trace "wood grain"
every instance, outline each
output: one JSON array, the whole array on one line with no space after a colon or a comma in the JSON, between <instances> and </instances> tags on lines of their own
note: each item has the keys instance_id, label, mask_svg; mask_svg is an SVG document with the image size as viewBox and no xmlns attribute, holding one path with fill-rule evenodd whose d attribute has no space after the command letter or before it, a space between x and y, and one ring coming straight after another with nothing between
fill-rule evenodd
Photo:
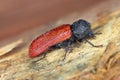
<instances>
[{"instance_id":1,"label":"wood grain","mask_svg":"<svg viewBox=\"0 0 120 80\"><path fill-rule=\"evenodd\" d=\"M106 15L105 19L101 18L100 18L97 20L92 24L92 28L96 28L96 24L97 25L100 27L96 29L97 32L101 32L103 34L97 35L96 34L96 38L91 40L90 41L96 45L98 45L102 44L103 46L104 47L96 48L92 47L88 44L84 42L79 44L78 49L76 46L73 51L73 52L68 55L67 56L65 61L62 61L62 58L64 54L64 50L62 49L54 50L48 53L44 59L40 60L41 56L32 59L28 57L28 48L31 41L31 39L29 38L25 38L23 39L24 43L21 43L25 45L17 45L13 44L13 46L16 48L12 49L11 50L11 51L6 54L4 52L4 55L0 56L0 79L3 80L12 80L10 79L17 80L49 80L91 80L108 80L115 79L119 78L120 72L120 41L120 26L120 12L119 10L114 12L113 12ZM34 38L34 35L32 35L30 37ZM10 45L12 44L8 44L8 46ZM15 41L13 42L18 42L16 41ZM6 46L5 49L7 49Z\"/></svg>"}]
</instances>

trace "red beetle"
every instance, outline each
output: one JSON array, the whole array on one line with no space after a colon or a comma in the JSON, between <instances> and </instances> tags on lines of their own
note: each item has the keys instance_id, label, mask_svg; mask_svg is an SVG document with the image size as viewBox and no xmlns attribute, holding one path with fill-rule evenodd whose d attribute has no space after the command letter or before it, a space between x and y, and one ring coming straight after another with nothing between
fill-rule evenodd
<instances>
[{"instance_id":1,"label":"red beetle","mask_svg":"<svg viewBox=\"0 0 120 80\"><path fill-rule=\"evenodd\" d=\"M82 41L84 40L91 44L92 46L97 47L99 46L96 46L89 42L87 39L88 38L94 37L94 35L90 27L91 26L90 23L86 22L88 21L83 20L79 20L75 22L71 25L69 24L65 24L60 26L45 33L39 36L34 40L32 42L29 48L29 55L32 59L33 58L39 55L44 53L44 52L50 48L65 48L66 51L68 51L72 44L76 42L77 41L81 42Z\"/></svg>"}]
</instances>

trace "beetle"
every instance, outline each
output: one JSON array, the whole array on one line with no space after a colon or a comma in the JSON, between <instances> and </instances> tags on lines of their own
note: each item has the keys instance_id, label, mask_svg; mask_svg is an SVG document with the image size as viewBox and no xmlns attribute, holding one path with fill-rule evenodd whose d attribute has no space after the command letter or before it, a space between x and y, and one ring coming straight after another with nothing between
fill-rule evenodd
<instances>
[{"instance_id":1,"label":"beetle","mask_svg":"<svg viewBox=\"0 0 120 80\"><path fill-rule=\"evenodd\" d=\"M76 43L77 42L85 41L87 42L94 47L98 47L102 45L95 46L97 45L92 44L91 42L86 39L91 38L95 37L94 36L94 34L92 30L91 31L91 27L90 23L85 20L81 19L77 21L76 20L73 24L69 25L71 24L64 24L53 29L39 36L35 39L34 39L30 45L29 50L29 55L32 59L33 58L39 55L44 54L46 53L44 52L50 49L50 48L53 49L60 48L64 48L65 50L65 55L66 57L66 53L70 50L72 44ZM64 58L65 60L65 57Z\"/></svg>"}]
</instances>

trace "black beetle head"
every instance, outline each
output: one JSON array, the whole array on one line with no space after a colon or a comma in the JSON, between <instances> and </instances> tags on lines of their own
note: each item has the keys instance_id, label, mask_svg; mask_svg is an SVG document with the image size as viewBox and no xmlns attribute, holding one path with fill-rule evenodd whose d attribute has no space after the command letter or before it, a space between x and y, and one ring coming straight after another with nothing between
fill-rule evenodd
<instances>
[{"instance_id":1,"label":"black beetle head","mask_svg":"<svg viewBox=\"0 0 120 80\"><path fill-rule=\"evenodd\" d=\"M74 36L78 39L89 38L94 36L94 35L90 27L91 27L90 23L84 20L79 20L75 22L71 25L71 28Z\"/></svg>"}]
</instances>

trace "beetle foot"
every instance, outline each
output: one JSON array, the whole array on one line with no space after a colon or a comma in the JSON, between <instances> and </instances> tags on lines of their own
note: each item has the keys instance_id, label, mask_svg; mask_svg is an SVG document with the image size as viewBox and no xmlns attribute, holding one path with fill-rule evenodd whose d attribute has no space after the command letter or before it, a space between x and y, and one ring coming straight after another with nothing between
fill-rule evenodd
<instances>
[{"instance_id":1,"label":"beetle foot","mask_svg":"<svg viewBox=\"0 0 120 80\"><path fill-rule=\"evenodd\" d=\"M65 53L63 58L63 62L66 58L67 54L71 53L73 51L73 47L72 46L70 47L66 47L65 49Z\"/></svg>"}]
</instances>

